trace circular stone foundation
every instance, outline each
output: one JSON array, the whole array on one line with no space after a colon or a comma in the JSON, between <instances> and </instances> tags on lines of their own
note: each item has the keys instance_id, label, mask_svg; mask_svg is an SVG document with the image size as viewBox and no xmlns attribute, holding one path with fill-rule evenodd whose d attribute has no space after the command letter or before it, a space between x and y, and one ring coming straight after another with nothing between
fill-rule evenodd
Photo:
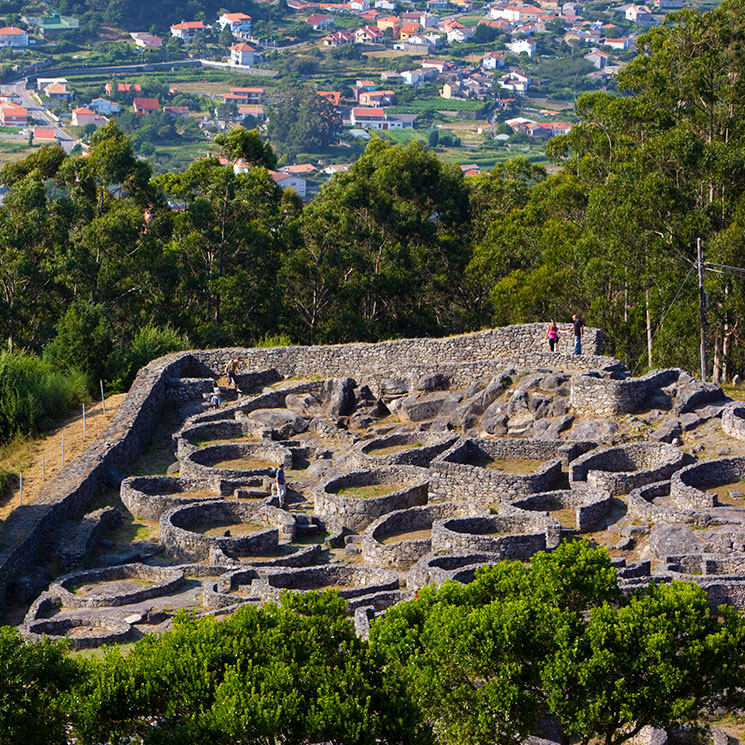
<instances>
[{"instance_id":1,"label":"circular stone foundation","mask_svg":"<svg viewBox=\"0 0 745 745\"><path fill-rule=\"evenodd\" d=\"M586 486L607 491L614 496L628 493L644 485L668 479L683 466L684 453L674 446L663 443L632 443L623 445L596 450L579 457L569 465L569 478L572 486Z\"/></svg>"},{"instance_id":2,"label":"circular stone foundation","mask_svg":"<svg viewBox=\"0 0 745 745\"><path fill-rule=\"evenodd\" d=\"M726 504L723 489L717 489L720 494L708 490L738 484L737 490L745 491L745 457L739 456L695 463L680 470L671 478L670 497L675 507L682 509L709 509ZM745 507L745 500L740 500L741 504Z\"/></svg>"},{"instance_id":3,"label":"circular stone foundation","mask_svg":"<svg viewBox=\"0 0 745 745\"><path fill-rule=\"evenodd\" d=\"M64 608L92 608L113 607L140 602L169 594L176 590L184 579L183 570L177 568L154 566L143 564L127 564L70 573L59 578L50 586L50 592L60 599Z\"/></svg>"},{"instance_id":4,"label":"circular stone foundation","mask_svg":"<svg viewBox=\"0 0 745 745\"><path fill-rule=\"evenodd\" d=\"M134 516L151 521L157 521L164 512L182 505L190 504L197 500L222 499L218 478L195 479L167 476L135 476L123 480L120 487L120 496L127 510Z\"/></svg>"},{"instance_id":5,"label":"circular stone foundation","mask_svg":"<svg viewBox=\"0 0 745 745\"><path fill-rule=\"evenodd\" d=\"M390 512L426 504L428 491L428 475L426 470L411 466L390 466L342 474L324 482L315 492L315 513L330 521L338 523L355 532L363 530L379 517Z\"/></svg>"},{"instance_id":6,"label":"circular stone foundation","mask_svg":"<svg viewBox=\"0 0 745 745\"><path fill-rule=\"evenodd\" d=\"M184 429L179 433L176 439L177 447L177 455L181 459L187 456L190 452L212 444L247 444L251 441L262 441L262 434L267 431L259 424L247 419L226 419L201 423ZM226 443L218 441L231 441L236 439L235 443Z\"/></svg>"},{"instance_id":7,"label":"circular stone foundation","mask_svg":"<svg viewBox=\"0 0 745 745\"><path fill-rule=\"evenodd\" d=\"M431 532L433 523L437 520L442 520L455 515L458 509L455 505L447 503L436 504L396 511L383 516L371 524L363 533L361 544L363 559L366 563L399 571L406 571L417 561L431 550Z\"/></svg>"},{"instance_id":8,"label":"circular stone foundation","mask_svg":"<svg viewBox=\"0 0 745 745\"><path fill-rule=\"evenodd\" d=\"M558 521L564 529L580 532L588 532L604 527L604 523L613 508L613 497L603 490L589 489L559 490L532 495L512 503L512 506L529 511L547 512L550 517Z\"/></svg>"},{"instance_id":9,"label":"circular stone foundation","mask_svg":"<svg viewBox=\"0 0 745 745\"><path fill-rule=\"evenodd\" d=\"M348 600L381 592L397 590L399 586L399 578L398 573L383 569L345 564L332 564L296 569L287 569L267 570L263 577L252 581L252 595L264 599L276 599L284 589L296 592L337 590L342 597Z\"/></svg>"},{"instance_id":10,"label":"circular stone foundation","mask_svg":"<svg viewBox=\"0 0 745 745\"><path fill-rule=\"evenodd\" d=\"M494 565L499 559L490 553L477 553L462 551L456 551L446 555L441 555L430 553L424 556L415 563L408 572L406 579L407 589L414 590L432 584L442 585L446 581L462 577L464 571L475 573L478 567Z\"/></svg>"},{"instance_id":11,"label":"circular stone foundation","mask_svg":"<svg viewBox=\"0 0 745 745\"><path fill-rule=\"evenodd\" d=\"M410 465L422 467L427 467L433 459L453 445L457 439L456 435L446 436L439 434L420 432L407 432L394 434L359 443L354 447L354 457L356 464L363 468L375 467L391 465Z\"/></svg>"},{"instance_id":12,"label":"circular stone foundation","mask_svg":"<svg viewBox=\"0 0 745 745\"><path fill-rule=\"evenodd\" d=\"M437 552L468 551L490 553L505 559L527 560L536 552L555 548L559 542L561 534L561 527L558 521L540 514L514 509L505 514L476 517L455 518L434 522L432 530L432 551Z\"/></svg>"},{"instance_id":13,"label":"circular stone foundation","mask_svg":"<svg viewBox=\"0 0 745 745\"><path fill-rule=\"evenodd\" d=\"M42 637L50 637L60 639L65 639L72 648L77 650L98 647L104 644L122 643L128 641L133 629L126 621L92 615L88 617L78 617L70 616L58 619L42 619L31 622L25 629L26 636L39 641Z\"/></svg>"},{"instance_id":14,"label":"circular stone foundation","mask_svg":"<svg viewBox=\"0 0 745 745\"><path fill-rule=\"evenodd\" d=\"M295 520L291 513L259 502L225 500L198 503L177 508L164 513L160 520L160 535L162 543L177 555L190 561L200 561L209 557L211 547L217 547L230 557L260 555L278 550L280 538L291 541L294 537Z\"/></svg>"},{"instance_id":15,"label":"circular stone foundation","mask_svg":"<svg viewBox=\"0 0 745 745\"><path fill-rule=\"evenodd\" d=\"M198 477L239 478L251 475L273 476L276 467L280 464L286 469L291 469L293 462L292 451L278 443L268 442L261 443L227 444L208 446L189 453L181 462L180 475L191 478Z\"/></svg>"}]
</instances>

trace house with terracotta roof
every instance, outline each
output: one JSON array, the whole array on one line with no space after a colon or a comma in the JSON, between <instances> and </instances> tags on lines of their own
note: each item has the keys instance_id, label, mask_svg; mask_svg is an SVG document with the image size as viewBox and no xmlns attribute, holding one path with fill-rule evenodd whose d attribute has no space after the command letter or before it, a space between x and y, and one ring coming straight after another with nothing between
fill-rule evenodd
<instances>
[{"instance_id":1,"label":"house with terracotta roof","mask_svg":"<svg viewBox=\"0 0 745 745\"><path fill-rule=\"evenodd\" d=\"M162 110L170 116L174 118L187 118L191 115L188 106L163 105Z\"/></svg>"},{"instance_id":2,"label":"house with terracotta roof","mask_svg":"<svg viewBox=\"0 0 745 745\"><path fill-rule=\"evenodd\" d=\"M304 21L311 26L315 30L325 30L332 26L334 22L333 16L326 14L313 13Z\"/></svg>"},{"instance_id":3,"label":"house with terracotta roof","mask_svg":"<svg viewBox=\"0 0 745 745\"><path fill-rule=\"evenodd\" d=\"M244 42L240 42L230 46L230 64L233 65L246 66L250 67L254 65L257 54L258 54L255 48Z\"/></svg>"},{"instance_id":4,"label":"house with terracotta roof","mask_svg":"<svg viewBox=\"0 0 745 745\"><path fill-rule=\"evenodd\" d=\"M392 33L393 38L398 38L399 36L402 25L401 19L396 16L383 16L378 19L376 23L377 27L382 30L390 29Z\"/></svg>"},{"instance_id":5,"label":"house with terracotta roof","mask_svg":"<svg viewBox=\"0 0 745 745\"><path fill-rule=\"evenodd\" d=\"M593 64L598 69L604 69L609 63L610 59L610 55L597 49L592 49L588 54L583 55L584 59Z\"/></svg>"},{"instance_id":6,"label":"house with terracotta roof","mask_svg":"<svg viewBox=\"0 0 745 745\"><path fill-rule=\"evenodd\" d=\"M26 47L29 43L27 31L14 26L10 26L6 27L0 28L0 47Z\"/></svg>"},{"instance_id":7,"label":"house with terracotta roof","mask_svg":"<svg viewBox=\"0 0 745 745\"><path fill-rule=\"evenodd\" d=\"M365 107L380 108L393 104L395 96L395 92L392 90L378 90L374 91L359 91L358 100L361 106Z\"/></svg>"},{"instance_id":8,"label":"house with terracotta roof","mask_svg":"<svg viewBox=\"0 0 745 745\"><path fill-rule=\"evenodd\" d=\"M270 176L281 189L290 188L295 190L301 198L305 198L307 191L306 180L297 175L287 173L283 173L278 171L268 170Z\"/></svg>"},{"instance_id":9,"label":"house with terracotta roof","mask_svg":"<svg viewBox=\"0 0 745 745\"><path fill-rule=\"evenodd\" d=\"M227 101L231 101L249 104L256 104L260 103L266 90L260 87L231 87L229 94L223 94L223 99Z\"/></svg>"},{"instance_id":10,"label":"house with terracotta roof","mask_svg":"<svg viewBox=\"0 0 745 745\"><path fill-rule=\"evenodd\" d=\"M347 44L352 44L355 40L355 36L353 32L345 29L342 29L326 36L322 40L323 46L338 47Z\"/></svg>"},{"instance_id":11,"label":"house with terracotta roof","mask_svg":"<svg viewBox=\"0 0 745 745\"><path fill-rule=\"evenodd\" d=\"M251 31L252 17L242 12L230 12L220 15L217 22L223 30L228 26L234 35L248 35Z\"/></svg>"},{"instance_id":12,"label":"house with terracotta roof","mask_svg":"<svg viewBox=\"0 0 745 745\"><path fill-rule=\"evenodd\" d=\"M492 51L482 57L481 65L482 69L491 70L505 67L505 60L504 56Z\"/></svg>"},{"instance_id":13,"label":"house with terracotta roof","mask_svg":"<svg viewBox=\"0 0 745 745\"><path fill-rule=\"evenodd\" d=\"M128 83L116 82L118 83L107 82L104 87L105 92L107 95L118 94L133 94L142 92L142 86L138 83Z\"/></svg>"},{"instance_id":14,"label":"house with terracotta roof","mask_svg":"<svg viewBox=\"0 0 745 745\"><path fill-rule=\"evenodd\" d=\"M163 44L163 40L162 37L146 32L131 32L130 35L134 40L136 47L143 49L148 49L161 48Z\"/></svg>"},{"instance_id":15,"label":"house with terracotta roof","mask_svg":"<svg viewBox=\"0 0 745 745\"><path fill-rule=\"evenodd\" d=\"M334 106L338 106L340 101L341 95L341 91L336 91L316 90L317 94L325 98Z\"/></svg>"},{"instance_id":16,"label":"house with terracotta roof","mask_svg":"<svg viewBox=\"0 0 745 745\"><path fill-rule=\"evenodd\" d=\"M384 40L384 32L376 26L368 25L358 28L355 32L355 43L363 44L364 43L382 43Z\"/></svg>"},{"instance_id":17,"label":"house with terracotta roof","mask_svg":"<svg viewBox=\"0 0 745 745\"><path fill-rule=\"evenodd\" d=\"M405 41L414 36L418 35L423 31L423 27L417 22L407 22L402 24L400 31L399 36L402 41Z\"/></svg>"},{"instance_id":18,"label":"house with terracotta roof","mask_svg":"<svg viewBox=\"0 0 745 745\"><path fill-rule=\"evenodd\" d=\"M351 109L349 117L349 125L363 129L373 129L380 130L401 129L405 127L411 127L413 122L400 117L389 114L382 108L371 108L355 107Z\"/></svg>"},{"instance_id":19,"label":"house with terracotta roof","mask_svg":"<svg viewBox=\"0 0 745 745\"><path fill-rule=\"evenodd\" d=\"M55 143L57 139L53 128L35 127L33 131L33 142L36 144Z\"/></svg>"},{"instance_id":20,"label":"house with terracotta roof","mask_svg":"<svg viewBox=\"0 0 745 745\"><path fill-rule=\"evenodd\" d=\"M139 116L144 116L153 113L159 109L159 102L157 98L145 97L136 97L133 101L133 112Z\"/></svg>"},{"instance_id":21,"label":"house with terracotta roof","mask_svg":"<svg viewBox=\"0 0 745 745\"><path fill-rule=\"evenodd\" d=\"M606 38L600 43L604 46L619 50L626 50L632 47L635 43L633 38L629 37L623 38Z\"/></svg>"},{"instance_id":22,"label":"house with terracotta roof","mask_svg":"<svg viewBox=\"0 0 745 745\"><path fill-rule=\"evenodd\" d=\"M74 126L84 126L88 124L93 124L97 127L105 125L108 121L107 118L98 114L92 109L85 107L79 107L72 110L71 125Z\"/></svg>"},{"instance_id":23,"label":"house with terracotta roof","mask_svg":"<svg viewBox=\"0 0 745 745\"><path fill-rule=\"evenodd\" d=\"M182 21L181 23L173 25L170 28L171 34L175 37L184 40L190 40L194 38L199 34L210 28L201 21Z\"/></svg>"},{"instance_id":24,"label":"house with terracotta roof","mask_svg":"<svg viewBox=\"0 0 745 745\"><path fill-rule=\"evenodd\" d=\"M530 58L535 53L537 47L536 42L529 39L518 39L514 41L505 43L505 47L515 54L519 55L523 53L527 54Z\"/></svg>"},{"instance_id":25,"label":"house with terracotta roof","mask_svg":"<svg viewBox=\"0 0 745 745\"><path fill-rule=\"evenodd\" d=\"M317 171L317 169L313 164L307 163L306 164L290 165L284 166L279 169L282 172L296 176L311 175Z\"/></svg>"},{"instance_id":26,"label":"house with terracotta roof","mask_svg":"<svg viewBox=\"0 0 745 745\"><path fill-rule=\"evenodd\" d=\"M376 22L379 17L382 16L382 12L377 9L370 9L359 14L359 17L366 21L371 21Z\"/></svg>"},{"instance_id":27,"label":"house with terracotta roof","mask_svg":"<svg viewBox=\"0 0 745 745\"><path fill-rule=\"evenodd\" d=\"M66 83L56 81L51 83L44 88L44 93L50 98L59 101L66 101L70 99L72 95L71 91L68 88Z\"/></svg>"},{"instance_id":28,"label":"house with terracotta roof","mask_svg":"<svg viewBox=\"0 0 745 745\"><path fill-rule=\"evenodd\" d=\"M12 102L8 102L0 106L0 123L3 126L18 127L23 127L27 125L28 121L28 112L26 108Z\"/></svg>"},{"instance_id":29,"label":"house with terracotta roof","mask_svg":"<svg viewBox=\"0 0 745 745\"><path fill-rule=\"evenodd\" d=\"M253 117L258 121L263 121L265 118L265 112L263 107L258 105L251 105L246 104L238 106L238 114L241 118L249 116Z\"/></svg>"}]
</instances>

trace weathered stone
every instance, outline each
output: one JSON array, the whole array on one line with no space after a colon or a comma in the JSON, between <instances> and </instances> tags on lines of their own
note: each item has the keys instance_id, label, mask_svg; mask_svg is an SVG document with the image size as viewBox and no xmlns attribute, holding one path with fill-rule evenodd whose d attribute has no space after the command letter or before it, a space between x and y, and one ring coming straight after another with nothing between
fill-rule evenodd
<instances>
[{"instance_id":1,"label":"weathered stone","mask_svg":"<svg viewBox=\"0 0 745 745\"><path fill-rule=\"evenodd\" d=\"M285 406L290 410L302 416L312 416L319 408L319 402L317 398L311 394L307 393L305 394L288 394L285 399Z\"/></svg>"},{"instance_id":2,"label":"weathered stone","mask_svg":"<svg viewBox=\"0 0 745 745\"><path fill-rule=\"evenodd\" d=\"M356 400L354 389L356 388L356 383L351 377L330 379L327 383L326 395L325 402L332 417L348 416L354 411Z\"/></svg>"},{"instance_id":3,"label":"weathered stone","mask_svg":"<svg viewBox=\"0 0 745 745\"><path fill-rule=\"evenodd\" d=\"M602 442L619 431L619 426L615 421L609 420L592 420L579 423L574 425L571 431L572 439L598 442Z\"/></svg>"},{"instance_id":4,"label":"weathered stone","mask_svg":"<svg viewBox=\"0 0 745 745\"><path fill-rule=\"evenodd\" d=\"M437 416L444 402L446 401L450 394L446 392L434 392L404 398L399 400L398 413L410 421L416 422L433 419Z\"/></svg>"},{"instance_id":5,"label":"weathered stone","mask_svg":"<svg viewBox=\"0 0 745 745\"><path fill-rule=\"evenodd\" d=\"M258 409L249 413L249 419L276 431L280 439L285 439L293 434L298 434L307 430L309 423L308 419L300 416L294 412L284 408L272 408L270 409Z\"/></svg>"},{"instance_id":6,"label":"weathered stone","mask_svg":"<svg viewBox=\"0 0 745 745\"><path fill-rule=\"evenodd\" d=\"M665 421L656 429L652 432L649 438L650 440L662 442L671 443L682 434L683 430L680 420L674 419Z\"/></svg>"},{"instance_id":7,"label":"weathered stone","mask_svg":"<svg viewBox=\"0 0 745 745\"><path fill-rule=\"evenodd\" d=\"M659 559L669 556L700 553L704 550L704 545L690 528L672 525L657 524L651 529L649 540L650 547L655 556Z\"/></svg>"},{"instance_id":8,"label":"weathered stone","mask_svg":"<svg viewBox=\"0 0 745 745\"><path fill-rule=\"evenodd\" d=\"M685 413L697 407L718 401L722 401L725 397L723 392L719 386L713 383L693 379L683 387L679 389L675 400L674 411L679 414Z\"/></svg>"},{"instance_id":9,"label":"weathered stone","mask_svg":"<svg viewBox=\"0 0 745 745\"><path fill-rule=\"evenodd\" d=\"M557 417L552 420L550 426L545 430L544 437L547 439L559 439L561 433L569 429L572 425L574 421L574 416L567 414L565 415Z\"/></svg>"},{"instance_id":10,"label":"weathered stone","mask_svg":"<svg viewBox=\"0 0 745 745\"><path fill-rule=\"evenodd\" d=\"M441 390L447 390L450 386L448 378L444 375L440 373L434 373L421 376L416 382L414 388L416 391L423 392L429 392Z\"/></svg>"}]
</instances>

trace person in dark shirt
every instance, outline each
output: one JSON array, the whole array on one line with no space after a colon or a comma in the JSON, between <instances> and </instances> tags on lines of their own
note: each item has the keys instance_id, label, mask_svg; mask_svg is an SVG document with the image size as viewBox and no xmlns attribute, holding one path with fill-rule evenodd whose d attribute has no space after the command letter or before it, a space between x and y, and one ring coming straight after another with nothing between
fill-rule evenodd
<instances>
[{"instance_id":1,"label":"person in dark shirt","mask_svg":"<svg viewBox=\"0 0 745 745\"><path fill-rule=\"evenodd\" d=\"M286 484L285 475L281 464L279 464L275 472L275 477L277 489L277 493L281 503L283 504L285 498L286 492Z\"/></svg>"},{"instance_id":2,"label":"person in dark shirt","mask_svg":"<svg viewBox=\"0 0 745 745\"><path fill-rule=\"evenodd\" d=\"M574 346L573 354L578 355L582 354L582 340L584 325L575 313L572 317L573 322L574 338L575 343Z\"/></svg>"}]
</instances>

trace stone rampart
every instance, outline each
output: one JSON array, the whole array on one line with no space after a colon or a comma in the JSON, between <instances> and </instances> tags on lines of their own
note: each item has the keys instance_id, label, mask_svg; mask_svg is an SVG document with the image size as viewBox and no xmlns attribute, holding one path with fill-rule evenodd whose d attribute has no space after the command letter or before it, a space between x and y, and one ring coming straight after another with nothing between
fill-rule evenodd
<instances>
[{"instance_id":1,"label":"stone rampart","mask_svg":"<svg viewBox=\"0 0 745 745\"><path fill-rule=\"evenodd\" d=\"M576 459L569 465L569 479L573 487L587 486L591 488L604 490L613 495L626 494L644 485L668 479L683 466L684 453L674 446L663 443L633 443L595 450Z\"/></svg>"}]
</instances>

